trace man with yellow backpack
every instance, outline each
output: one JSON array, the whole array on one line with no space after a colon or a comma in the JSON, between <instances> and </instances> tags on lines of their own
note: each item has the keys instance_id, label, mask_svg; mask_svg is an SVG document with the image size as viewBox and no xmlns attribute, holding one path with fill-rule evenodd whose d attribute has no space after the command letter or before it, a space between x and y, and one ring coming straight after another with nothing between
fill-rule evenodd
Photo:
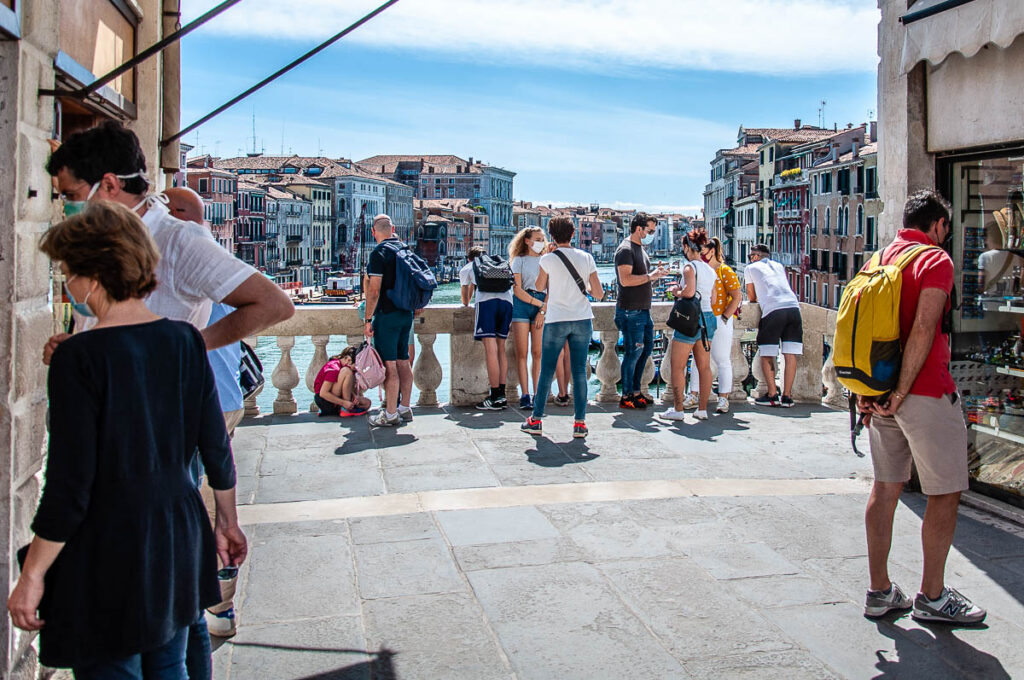
<instances>
[{"instance_id":1,"label":"man with yellow backpack","mask_svg":"<svg viewBox=\"0 0 1024 680\"><path fill-rule=\"evenodd\" d=\"M858 408L869 431L875 480L865 515L871 588L866 593L865 616L878 618L892 611L910 610L917 620L961 624L980 624L987 613L944 582L945 563L956 526L960 493L968 487L968 438L955 384L949 371L950 343L945 321L953 289L954 263L940 246L951 236L950 206L937 192L926 190L910 195L904 209L903 226L892 243L874 256L848 285L840 305L834 347L834 360L840 381L857 396ZM922 527L924 566L920 591L913 600L889 579L888 564L895 511L905 482L910 479L912 462L917 468L923 492L929 497Z\"/></svg>"}]
</instances>

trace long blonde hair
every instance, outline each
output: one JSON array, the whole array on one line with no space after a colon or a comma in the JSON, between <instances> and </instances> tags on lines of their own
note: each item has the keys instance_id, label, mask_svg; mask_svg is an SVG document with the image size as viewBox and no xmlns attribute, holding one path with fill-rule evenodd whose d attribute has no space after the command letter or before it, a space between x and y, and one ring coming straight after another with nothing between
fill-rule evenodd
<instances>
[{"instance_id":1,"label":"long blonde hair","mask_svg":"<svg viewBox=\"0 0 1024 680\"><path fill-rule=\"evenodd\" d=\"M528 253L528 249L525 241L535 233L540 233L543 237L543 230L538 227L525 227L518 232L513 238L508 247L509 259L522 256Z\"/></svg>"}]
</instances>

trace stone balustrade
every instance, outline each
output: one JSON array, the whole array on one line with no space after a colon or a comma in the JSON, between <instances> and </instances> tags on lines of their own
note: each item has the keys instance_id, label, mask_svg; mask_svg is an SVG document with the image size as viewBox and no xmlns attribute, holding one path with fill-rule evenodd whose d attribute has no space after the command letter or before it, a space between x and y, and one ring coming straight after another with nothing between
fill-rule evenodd
<instances>
[{"instance_id":1,"label":"stone balustrade","mask_svg":"<svg viewBox=\"0 0 1024 680\"><path fill-rule=\"evenodd\" d=\"M472 308L459 305L429 306L414 322L413 331L420 342L414 365L414 382L419 392L418 406L439 406L437 392L445 369L433 350L438 334L450 334L449 381L449 403L460 406L471 405L485 398L489 391L482 343L473 341L474 317ZM357 345L364 341L364 328L355 307L341 305L311 305L297 308L295 316L262 332L260 336L275 338L281 353L277 366L264 368L270 375L265 389L272 387L278 391L273 408L276 415L294 414L308 406L296 402L293 391L300 383L300 369L294 365L291 354L296 342L311 342L314 348L313 356L304 373L306 385L312 391L314 378L328 359L326 348L332 337L344 336L348 344ZM841 408L847 402L830 361L824 362L825 344L834 331L836 311L810 305L802 305L804 332L804 353L799 362L794 389L794 400L807 403L824 403ZM732 354L734 370L733 399L746 399L743 384L751 370L743 348L744 336L757 327L760 313L758 304L744 304L742 318L736 321ZM595 399L601 402L617 402L621 361L616 351L601 352L595 370L602 385ZM615 303L595 303L594 329L604 348L614 348L618 338L614 320ZM514 342L510 336L507 349L508 361L507 397L514 404L519 398ZM662 399L670 403L675 387L671 382L670 358L667 353L661 367L663 379L668 383L661 392ZM654 303L652 311L656 329L663 330L672 303ZM757 394L766 390L759 360L752 362L753 375L758 381ZM655 374L654 362L649 360L644 373L644 385L650 384ZM246 403L246 416L259 414L254 395ZM785 367L780 360L779 376Z\"/></svg>"}]
</instances>

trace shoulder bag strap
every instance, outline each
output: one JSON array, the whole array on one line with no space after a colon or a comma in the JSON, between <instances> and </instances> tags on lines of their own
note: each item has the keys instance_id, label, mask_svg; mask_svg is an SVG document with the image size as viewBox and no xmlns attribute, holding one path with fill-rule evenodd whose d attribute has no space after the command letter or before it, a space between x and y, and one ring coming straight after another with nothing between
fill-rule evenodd
<instances>
[{"instance_id":1,"label":"shoulder bag strap","mask_svg":"<svg viewBox=\"0 0 1024 680\"><path fill-rule=\"evenodd\" d=\"M576 283L585 298L588 296L585 283L577 270L565 254L559 250L555 250L554 253L562 262Z\"/></svg>"}]
</instances>

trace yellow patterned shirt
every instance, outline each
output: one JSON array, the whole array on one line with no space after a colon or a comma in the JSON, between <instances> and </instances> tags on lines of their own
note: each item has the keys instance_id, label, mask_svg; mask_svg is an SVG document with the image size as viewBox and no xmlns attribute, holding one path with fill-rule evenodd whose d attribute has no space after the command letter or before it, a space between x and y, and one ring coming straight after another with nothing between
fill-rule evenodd
<instances>
[{"instance_id":1,"label":"yellow patterned shirt","mask_svg":"<svg viewBox=\"0 0 1024 680\"><path fill-rule=\"evenodd\" d=\"M712 307L713 313L717 316L721 316L732 299L728 291L732 289L736 289L740 288L740 283L736 274L732 268L723 263L717 270L717 275L712 303Z\"/></svg>"}]
</instances>

